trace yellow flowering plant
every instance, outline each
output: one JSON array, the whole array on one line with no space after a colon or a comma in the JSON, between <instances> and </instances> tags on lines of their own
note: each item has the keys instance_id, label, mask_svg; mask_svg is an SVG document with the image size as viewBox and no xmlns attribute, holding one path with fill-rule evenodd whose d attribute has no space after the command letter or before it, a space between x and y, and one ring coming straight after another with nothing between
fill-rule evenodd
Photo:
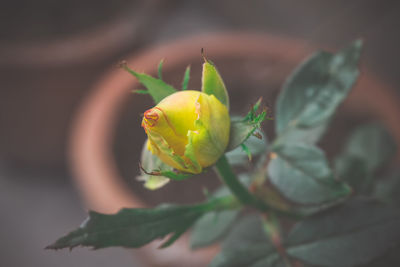
<instances>
[{"instance_id":1,"label":"yellow flowering plant","mask_svg":"<svg viewBox=\"0 0 400 267\"><path fill-rule=\"evenodd\" d=\"M171 180L182 181L213 168L224 185L214 193L209 194L204 202L192 205L167 205L146 209L123 209L115 214L107 215L91 211L89 217L81 227L58 240L47 248L56 249L81 245L99 248L114 246L138 248L158 239L165 239L161 249L169 246L192 227L191 244L192 249L222 242L221 252L211 262L211 267L240 266L395 266L379 259L389 249L400 245L400 212L392 206L382 203L394 200L399 179L391 178L381 184L374 180L383 164L395 154L394 141L384 128L375 124L360 127L350 137L344 149L336 156L332 167L324 152L316 145L327 129L336 109L345 99L359 75L358 62L362 45L360 40L336 53L317 52L298 67L286 81L278 97L274 117L276 137L269 143L261 127L267 116L266 108L262 109L262 100L257 101L245 116L231 116L228 91L215 65L204 57L201 90L188 90L190 67L185 72L181 91L162 81L162 60L159 66L157 78L132 70L125 63L121 66L141 82L147 89L134 92L151 95L155 105L144 111L141 125L147 136L142 150L139 179L147 189L154 190L166 185ZM253 158L252 168L237 174L234 167L245 164Z\"/></svg>"}]
</instances>

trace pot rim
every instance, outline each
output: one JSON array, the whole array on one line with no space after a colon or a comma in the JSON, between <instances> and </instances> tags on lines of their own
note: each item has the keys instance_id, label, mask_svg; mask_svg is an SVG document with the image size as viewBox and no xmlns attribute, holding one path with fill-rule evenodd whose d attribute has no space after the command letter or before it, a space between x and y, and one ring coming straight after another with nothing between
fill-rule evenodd
<instances>
[{"instance_id":1,"label":"pot rim","mask_svg":"<svg viewBox=\"0 0 400 267\"><path fill-rule=\"evenodd\" d=\"M144 22L148 20L148 14L152 14L157 7L161 4L160 0L147 0L149 1L138 2L139 6L134 5L116 15L114 19L109 22L98 27L93 27L88 31L48 40L21 42L13 42L9 43L5 42L0 43L0 56L2 65L32 67L36 66L49 67L57 65L64 65L82 63L89 61L94 62L112 55L113 52L127 46L133 42L142 31Z\"/></svg>"}]
</instances>

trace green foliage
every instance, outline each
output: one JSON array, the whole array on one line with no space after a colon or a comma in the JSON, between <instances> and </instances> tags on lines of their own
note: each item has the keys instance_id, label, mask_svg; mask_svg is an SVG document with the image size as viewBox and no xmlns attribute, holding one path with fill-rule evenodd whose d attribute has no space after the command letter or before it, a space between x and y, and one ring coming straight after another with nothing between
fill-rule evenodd
<instances>
[{"instance_id":1,"label":"green foliage","mask_svg":"<svg viewBox=\"0 0 400 267\"><path fill-rule=\"evenodd\" d=\"M214 258L209 267L240 267L244 266L251 267L274 266L278 266L280 259L280 257L276 250L263 231L262 223L260 217L252 215L254 216L248 216L240 220L234 227L222 244L221 252Z\"/></svg>"},{"instance_id":2,"label":"green foliage","mask_svg":"<svg viewBox=\"0 0 400 267\"><path fill-rule=\"evenodd\" d=\"M140 164L141 170L141 174L137 178L138 181L143 181L146 188L152 190L158 189L162 187L168 183L171 180L169 179L181 181L189 178L194 175L176 171L170 166L164 163L156 156L151 153L147 148L147 140L142 149L141 160Z\"/></svg>"},{"instance_id":3,"label":"green foliage","mask_svg":"<svg viewBox=\"0 0 400 267\"><path fill-rule=\"evenodd\" d=\"M190 242L192 248L204 247L212 244L219 240L226 234L230 227L237 217L239 213L239 210L227 210L223 211L216 211L208 213L204 215L195 223L191 236Z\"/></svg>"},{"instance_id":4,"label":"green foliage","mask_svg":"<svg viewBox=\"0 0 400 267\"><path fill-rule=\"evenodd\" d=\"M353 132L347 141L342 152L335 160L335 172L340 179L347 182L359 193L368 193L372 188L376 172L393 157L396 151L396 144L394 140L384 127L379 124L374 123L360 126Z\"/></svg>"},{"instance_id":5,"label":"green foliage","mask_svg":"<svg viewBox=\"0 0 400 267\"><path fill-rule=\"evenodd\" d=\"M147 89L150 95L153 99L156 104L166 97L176 92L176 90L171 86L167 84L163 81L160 79L155 78L146 74L136 72L131 69L125 64L124 63L121 67L137 78L141 84L143 84ZM159 67L159 75L161 75L162 62L161 60Z\"/></svg>"},{"instance_id":6,"label":"green foliage","mask_svg":"<svg viewBox=\"0 0 400 267\"><path fill-rule=\"evenodd\" d=\"M368 263L373 259L381 255L387 250L397 244L400 245L400 212L394 209L375 201L360 198L349 201L345 204L329 212L318 214L303 221L298 223L290 233L287 239L287 253L291 256L312 265L332 267L343 266L354 266Z\"/></svg>"},{"instance_id":7,"label":"green foliage","mask_svg":"<svg viewBox=\"0 0 400 267\"><path fill-rule=\"evenodd\" d=\"M228 210L216 211L210 212L204 215L194 224L191 236L190 242L192 248L197 248L206 246L214 243L224 237L235 221L240 211L239 209L235 210ZM226 186L222 186L212 194L211 198L225 197L231 195L229 190ZM243 174L239 175L239 179L242 184L249 187L251 181L249 175Z\"/></svg>"},{"instance_id":8,"label":"green foliage","mask_svg":"<svg viewBox=\"0 0 400 267\"><path fill-rule=\"evenodd\" d=\"M294 136L298 135L289 132L300 130L312 130L325 124L331 117L340 103L345 99L358 76L359 72L357 66L362 46L362 41L356 41L350 46L335 54L324 52L320 52L316 53L298 67L292 75L288 78L278 99L276 113L276 130L278 135L282 138L286 135ZM291 138L282 140L282 142L290 142ZM319 136L324 132L320 129ZM307 133L302 135L307 137Z\"/></svg>"},{"instance_id":9,"label":"green foliage","mask_svg":"<svg viewBox=\"0 0 400 267\"><path fill-rule=\"evenodd\" d=\"M396 151L396 145L395 141L385 128L380 124L373 123L360 126L351 135L348 140L343 153L352 157L362 159L366 163L367 171L372 173L374 172L394 156Z\"/></svg>"},{"instance_id":10,"label":"green foliage","mask_svg":"<svg viewBox=\"0 0 400 267\"><path fill-rule=\"evenodd\" d=\"M249 112L244 118L234 117L231 120L230 139L226 151L230 151L236 148L246 141L255 131L261 127L261 123L266 119L266 111L264 110L257 114L257 112L260 106L260 99L251 109Z\"/></svg>"},{"instance_id":11,"label":"green foliage","mask_svg":"<svg viewBox=\"0 0 400 267\"><path fill-rule=\"evenodd\" d=\"M235 200L229 196L222 198L214 199L202 204L187 206L165 205L152 209L122 209L118 213L111 215L101 214L93 211L89 212L89 217L80 228L59 239L53 244L47 247L51 249L70 248L78 246L90 246L95 249L113 246L119 246L137 248L157 239L163 238L171 234L168 240L163 243L162 247L166 247L170 245L181 235L192 226L194 222L204 214L211 211L229 209L235 206Z\"/></svg>"},{"instance_id":12,"label":"green foliage","mask_svg":"<svg viewBox=\"0 0 400 267\"><path fill-rule=\"evenodd\" d=\"M191 248L205 247L221 240L221 250L211 263L211 267L264 267L317 266L321 267L372 266L399 266L400 232L400 171L385 177L377 177L396 152L395 142L388 132L380 124L367 124L355 129L334 161L333 171L325 154L316 145L327 129L336 109L346 98L357 78L359 72L357 67L362 45L358 40L348 47L334 54L326 52L317 52L297 68L286 82L278 99L276 110L276 138L269 144L260 127L267 115L265 109L260 111L261 99L252 107L246 117L231 117L231 130L227 153L218 160L214 168L225 185L212 195L204 203L188 206L166 205L151 209L124 209L116 214L108 215L90 212L88 220L78 229L61 238L48 248L55 249L82 245L97 248L113 246L140 247L154 240L169 237L161 247L170 245L192 226ZM174 171L172 167L166 165L144 148L141 161L142 173L140 178L148 189L157 189L171 180L184 180L192 175ZM202 91L213 95L229 108L229 98L223 81L214 65L206 59L203 66ZM158 67L158 79L124 68L136 77L148 89L137 93L149 93L156 103L176 90L161 80L163 60ZM238 167L257 167L238 179L231 165ZM190 65L185 72L181 90L187 90L190 74ZM255 156L259 156L257 164L246 164ZM253 210L244 210L247 205ZM248 215L238 219L239 215Z\"/></svg>"},{"instance_id":13,"label":"green foliage","mask_svg":"<svg viewBox=\"0 0 400 267\"><path fill-rule=\"evenodd\" d=\"M377 181L377 182L374 189L373 195L384 202L394 206L400 207L400 171L398 168L396 171Z\"/></svg>"},{"instance_id":14,"label":"green foliage","mask_svg":"<svg viewBox=\"0 0 400 267\"><path fill-rule=\"evenodd\" d=\"M273 148L276 156L272 158L268 168L268 172L271 183L287 198L297 203L309 205L312 204L326 204L326 202L334 202L347 196L351 193L351 189L345 184L335 180L332 172L329 167L323 151L314 146L303 144L288 144L288 145Z\"/></svg>"},{"instance_id":15,"label":"green foliage","mask_svg":"<svg viewBox=\"0 0 400 267\"><path fill-rule=\"evenodd\" d=\"M254 136L250 136L246 141L242 143L242 145L230 151L226 154L228 160L231 165L246 165L253 157L261 155L267 152L267 138L265 134L260 133L262 137L261 139ZM247 148L247 152L243 146L243 145Z\"/></svg>"},{"instance_id":16,"label":"green foliage","mask_svg":"<svg viewBox=\"0 0 400 267\"><path fill-rule=\"evenodd\" d=\"M344 266L358 266L369 263L373 260L378 260L389 249L400 244L400 230L398 226L400 222L400 211L388 207L378 202L368 199L359 198L350 201L343 205L326 212L317 214L296 224L284 242L287 254L294 260L299 260L306 265L331 267ZM263 232L261 219L257 216L248 216L239 221L234 227L222 244L222 250L211 263L211 267L258 266L287 266L277 250ZM381 265L385 267L394 265ZM368 265L372 266L382 266L380 265Z\"/></svg>"},{"instance_id":17,"label":"green foliage","mask_svg":"<svg viewBox=\"0 0 400 267\"><path fill-rule=\"evenodd\" d=\"M149 173L159 173L167 171L172 171L173 168L169 166L164 163L156 156L151 153L147 148L147 140L142 148L141 159L141 175L137 177L137 180L144 182L144 186L148 189L153 190L160 188L169 182L170 180L169 178L161 175L152 175Z\"/></svg>"}]
</instances>

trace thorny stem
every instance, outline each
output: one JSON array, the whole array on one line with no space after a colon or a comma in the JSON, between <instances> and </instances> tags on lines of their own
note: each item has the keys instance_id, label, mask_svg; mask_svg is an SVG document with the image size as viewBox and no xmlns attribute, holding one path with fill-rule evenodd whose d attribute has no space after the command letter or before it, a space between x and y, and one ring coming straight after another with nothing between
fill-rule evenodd
<instances>
[{"instance_id":1,"label":"thorny stem","mask_svg":"<svg viewBox=\"0 0 400 267\"><path fill-rule=\"evenodd\" d=\"M267 214L266 212L263 216L263 227L264 231L269 238L271 242L275 247L277 251L282 258L286 267L292 267L292 265L289 259L285 249L282 243L281 234L280 223L275 213L271 211Z\"/></svg>"},{"instance_id":2,"label":"thorny stem","mask_svg":"<svg viewBox=\"0 0 400 267\"><path fill-rule=\"evenodd\" d=\"M252 206L257 209L265 212L269 210L268 206L266 205L257 198L247 190L247 188L240 183L232 169L224 154L217 162L215 166L215 170L218 175L222 180L228 187L238 200L243 204Z\"/></svg>"},{"instance_id":3,"label":"thorny stem","mask_svg":"<svg viewBox=\"0 0 400 267\"><path fill-rule=\"evenodd\" d=\"M300 214L279 210L271 207L249 191L246 187L241 184L232 169L231 166L227 160L225 154L216 162L214 169L217 174L221 180L225 183L232 193L238 200L238 201L244 205L252 206L253 207L264 213L272 211L277 215L284 216L293 219L299 219L304 217Z\"/></svg>"}]
</instances>

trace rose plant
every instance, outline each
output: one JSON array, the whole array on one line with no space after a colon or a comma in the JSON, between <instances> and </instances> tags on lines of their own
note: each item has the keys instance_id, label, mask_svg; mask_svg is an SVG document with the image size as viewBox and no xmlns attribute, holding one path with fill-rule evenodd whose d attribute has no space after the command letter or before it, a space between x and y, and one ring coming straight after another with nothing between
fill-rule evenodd
<instances>
[{"instance_id":1,"label":"rose plant","mask_svg":"<svg viewBox=\"0 0 400 267\"><path fill-rule=\"evenodd\" d=\"M147 89L134 92L151 95L156 105L143 113L142 126L148 137L142 149L139 178L147 189L156 190L172 180L182 181L194 178L197 174L214 170L222 180L223 186L212 194L207 194L204 202L193 205L162 205L154 208L124 209L115 214L108 215L90 211L88 219L77 229L64 236L48 247L54 249L88 246L98 249L113 246L138 248L158 239L165 239L160 248L166 248L192 227L191 244L193 249L221 242L221 251L209 265L215 267L232 266L394 266L399 263L400 233L399 189L400 177L398 172L385 177L385 163L393 157L396 151L394 141L384 127L378 124L362 125L352 133L342 151L329 162L324 152L316 145L326 131L338 106L344 101L359 76L358 63L362 46L361 40L355 42L337 53L317 52L299 66L286 81L278 98L275 113L263 107L260 98L245 116L230 116L229 111L229 95L224 83L214 64L204 57L201 91L188 90L190 67L185 72L181 90L177 90L162 80L162 61L159 66L159 78L131 70L125 63L123 68L139 80ZM273 115L276 137L268 143L261 127L262 122L273 123L267 113ZM247 165L250 159L252 169L236 174L236 167Z\"/></svg>"}]
</instances>

